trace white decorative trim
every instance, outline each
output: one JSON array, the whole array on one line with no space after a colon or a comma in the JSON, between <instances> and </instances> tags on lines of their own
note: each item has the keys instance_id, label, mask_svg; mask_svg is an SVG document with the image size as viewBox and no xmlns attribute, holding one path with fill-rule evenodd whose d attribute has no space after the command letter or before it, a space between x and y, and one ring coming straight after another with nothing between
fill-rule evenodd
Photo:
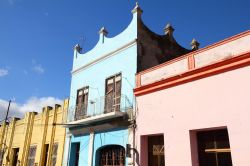
<instances>
[{"instance_id":1,"label":"white decorative trim","mask_svg":"<svg viewBox=\"0 0 250 166\"><path fill-rule=\"evenodd\" d=\"M105 120L113 118L121 117L125 115L126 113L127 112L114 111L113 112L105 113L99 115L88 117L84 119L79 120L67 123L63 125L64 127L68 128L83 124L84 125L90 124L91 123Z\"/></svg>"},{"instance_id":2,"label":"white decorative trim","mask_svg":"<svg viewBox=\"0 0 250 166\"><path fill-rule=\"evenodd\" d=\"M134 45L134 43L135 45L137 40L135 39L130 42L118 48L113 51L103 55L103 56L100 57L95 60L92 61L83 66L76 69L72 71L71 72L72 75L77 73L95 64L100 62L101 61L114 55Z\"/></svg>"},{"instance_id":3,"label":"white decorative trim","mask_svg":"<svg viewBox=\"0 0 250 166\"><path fill-rule=\"evenodd\" d=\"M94 132L90 132L89 141L88 157L88 166L92 166L93 156L93 151L94 143L94 139L95 133Z\"/></svg>"}]
</instances>

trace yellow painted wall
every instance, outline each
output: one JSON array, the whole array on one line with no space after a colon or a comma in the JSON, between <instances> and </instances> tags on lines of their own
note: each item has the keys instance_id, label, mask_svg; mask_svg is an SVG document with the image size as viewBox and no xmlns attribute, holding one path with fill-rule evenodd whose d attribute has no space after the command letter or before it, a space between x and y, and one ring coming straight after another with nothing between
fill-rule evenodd
<instances>
[{"instance_id":1,"label":"yellow painted wall","mask_svg":"<svg viewBox=\"0 0 250 166\"><path fill-rule=\"evenodd\" d=\"M35 161L35 165L42 166L45 156L45 144L49 144L47 165L52 165L51 161L52 159L52 148L54 143L58 143L56 166L62 166L62 160L64 147L65 135L66 129L61 125L64 121L65 117L68 107L68 100L65 100L62 106L56 104L54 108L50 107L45 107L40 115L34 112L26 113L24 118L20 120L15 118L8 124L3 123L0 127L0 151L4 151L3 162L4 166L8 166L12 165L13 159L13 148L19 148L18 160L21 166L26 166L29 153L29 148L34 145L38 148L36 150Z\"/></svg>"}]
</instances>

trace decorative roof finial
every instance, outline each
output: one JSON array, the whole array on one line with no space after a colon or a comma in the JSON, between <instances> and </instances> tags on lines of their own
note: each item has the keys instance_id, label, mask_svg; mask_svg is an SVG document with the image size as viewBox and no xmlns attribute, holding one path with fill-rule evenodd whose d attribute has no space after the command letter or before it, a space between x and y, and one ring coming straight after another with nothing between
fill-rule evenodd
<instances>
[{"instance_id":1,"label":"decorative roof finial","mask_svg":"<svg viewBox=\"0 0 250 166\"><path fill-rule=\"evenodd\" d=\"M137 12L137 13L141 14L143 11L140 7L138 2L136 2L136 4L133 10L131 11L133 14Z\"/></svg>"},{"instance_id":2,"label":"decorative roof finial","mask_svg":"<svg viewBox=\"0 0 250 166\"><path fill-rule=\"evenodd\" d=\"M169 23L165 26L164 31L166 36L167 35L172 36L174 29L170 23Z\"/></svg>"},{"instance_id":3,"label":"decorative roof finial","mask_svg":"<svg viewBox=\"0 0 250 166\"><path fill-rule=\"evenodd\" d=\"M104 28L106 27L102 27L99 32L100 36L100 40L101 40L103 44L104 42L104 40L108 33L108 31Z\"/></svg>"},{"instance_id":4,"label":"decorative roof finial","mask_svg":"<svg viewBox=\"0 0 250 166\"><path fill-rule=\"evenodd\" d=\"M74 50L78 52L79 54L82 50L82 49L79 44L77 44L74 46Z\"/></svg>"},{"instance_id":5,"label":"decorative roof finial","mask_svg":"<svg viewBox=\"0 0 250 166\"><path fill-rule=\"evenodd\" d=\"M99 31L100 36L102 34L105 36L107 36L108 32L105 28L106 27L102 27Z\"/></svg>"},{"instance_id":6,"label":"decorative roof finial","mask_svg":"<svg viewBox=\"0 0 250 166\"><path fill-rule=\"evenodd\" d=\"M200 43L195 39L193 39L190 44L191 45L191 49L194 50L198 50L199 48Z\"/></svg>"}]
</instances>

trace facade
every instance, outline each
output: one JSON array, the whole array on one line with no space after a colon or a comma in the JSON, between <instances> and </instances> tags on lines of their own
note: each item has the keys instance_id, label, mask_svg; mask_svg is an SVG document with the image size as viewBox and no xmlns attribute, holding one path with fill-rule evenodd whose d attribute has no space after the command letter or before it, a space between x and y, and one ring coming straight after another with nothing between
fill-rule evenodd
<instances>
[{"instance_id":1,"label":"facade","mask_svg":"<svg viewBox=\"0 0 250 166\"><path fill-rule=\"evenodd\" d=\"M249 126L250 114L250 88L249 84L250 80L250 30L219 42L212 45L185 55L139 73L136 76L137 83L134 91L139 112L137 116L136 144L140 157L140 165L145 166L159 166L164 165L179 166L183 165L188 166L248 166L250 162L250 130Z\"/></svg>"},{"instance_id":2,"label":"facade","mask_svg":"<svg viewBox=\"0 0 250 166\"><path fill-rule=\"evenodd\" d=\"M55 124L62 124L66 115L68 107L68 100L64 100L63 106L57 105L56 104L54 108L50 107L45 107L42 112L43 113L38 114L35 112L30 112L26 113L24 119L13 118L13 119L9 124L3 123L0 129L0 143L1 147L0 152L0 165L10 166L14 165L27 166L40 166L44 165L57 166L61 166L64 148L65 136L65 128L60 125Z\"/></svg>"},{"instance_id":3,"label":"facade","mask_svg":"<svg viewBox=\"0 0 250 166\"><path fill-rule=\"evenodd\" d=\"M82 53L82 48L78 45L75 46L74 53L72 75L68 116L68 120L66 126L67 132L63 165L77 166L90 165L102 166L107 165L133 165L135 160L134 153L137 153L133 150L134 144L135 120L134 118L136 113L135 108L133 90L135 86L135 74L138 72L162 63L192 51L182 47L174 40L173 35L174 30L170 24L166 26L164 35L158 35L148 29L141 20L142 11L137 3L135 7L132 11L133 17L131 22L125 30L117 36L110 38L107 37L108 31L104 28L99 31L100 37L98 42L94 48L86 53Z\"/></svg>"}]
</instances>

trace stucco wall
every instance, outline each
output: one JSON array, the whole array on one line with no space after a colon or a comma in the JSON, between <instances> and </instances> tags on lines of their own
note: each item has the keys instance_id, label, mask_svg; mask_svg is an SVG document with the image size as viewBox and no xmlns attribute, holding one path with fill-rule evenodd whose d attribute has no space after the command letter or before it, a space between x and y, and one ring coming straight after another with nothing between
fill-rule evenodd
<instances>
[{"instance_id":1,"label":"stucco wall","mask_svg":"<svg viewBox=\"0 0 250 166\"><path fill-rule=\"evenodd\" d=\"M191 131L210 128L221 127L227 127L229 135L231 149L232 161L234 166L248 166L250 162L250 142L249 144L250 136L249 118L250 116L250 89L249 85L250 79L250 66L223 73L198 80L152 93L137 97L138 108L139 110L137 121L136 145L139 152L145 148L145 146L141 147L140 136L163 133L164 134L165 154L165 165L178 166L183 165L187 166L193 166L197 165L197 157L193 159L194 164L192 165L191 154L191 147L195 148L195 137L193 136ZM147 165L145 155L144 157L141 152L141 165L145 166Z\"/></svg>"},{"instance_id":2,"label":"stucco wall","mask_svg":"<svg viewBox=\"0 0 250 166\"><path fill-rule=\"evenodd\" d=\"M128 129L117 129L115 130L95 133L94 137L93 154L93 166L98 166L99 164L99 162L98 157L96 152L100 147L104 147L106 145L120 145L124 147L125 149L127 142L128 144ZM89 157L88 158L89 145L89 141L90 137L89 134L85 134L87 135L72 136L71 138L71 150L70 148L69 152L74 152L75 150L73 148L72 144L76 143L80 143L80 148L79 165L87 165ZM76 155L72 153L70 156L71 157L69 160L69 165L74 165L75 161L74 156Z\"/></svg>"},{"instance_id":3,"label":"stucco wall","mask_svg":"<svg viewBox=\"0 0 250 166\"><path fill-rule=\"evenodd\" d=\"M89 86L89 98L88 96L89 101L105 96L105 79L113 75L121 72L122 76L122 89L121 93L125 95L129 98L132 103L133 99L133 88L135 85L135 81L134 77L136 72L136 45L134 45L129 48L105 60L98 63L93 67L90 67L81 72L72 75L71 92L70 97L71 97L69 109L74 112L74 107L76 102L76 98L77 90L85 86Z\"/></svg>"},{"instance_id":4,"label":"stucco wall","mask_svg":"<svg viewBox=\"0 0 250 166\"><path fill-rule=\"evenodd\" d=\"M104 102L105 90L105 82L108 77L116 74L121 73L122 79L121 94L127 97L132 104L134 99L133 94L133 89L135 86L135 77L137 61L137 44L136 40L137 36L137 14L134 14L131 22L127 28L117 36L110 38L100 34L100 38L96 46L91 50L86 53L81 54L75 50L74 53L74 59L73 64L71 85L70 94L70 100L68 118L69 121L74 120L74 116L76 100L77 90L86 86L89 86L88 101L104 100L98 102ZM89 144L91 144L89 133L82 133L83 135L76 136L72 135L71 138L67 135L65 147L64 165L71 165L74 161L73 156L70 145L75 142L80 142L80 154L79 165L85 165L89 163L92 156L89 156ZM104 131L94 135L93 146L93 164L95 164L95 154L96 150L105 144L117 144L125 147L124 141L127 141L128 129L123 129L119 130L118 128L111 131ZM124 140L110 135L110 133L116 135L120 133L124 133ZM88 115L92 115L93 109L93 104L88 104ZM99 109L95 106L95 111L101 114L104 110L104 104ZM100 141L100 136L107 138L106 142ZM67 163L69 157L71 163ZM101 136L105 133L105 136Z\"/></svg>"},{"instance_id":5,"label":"stucco wall","mask_svg":"<svg viewBox=\"0 0 250 166\"><path fill-rule=\"evenodd\" d=\"M69 119L74 119L74 110L76 101L76 97L77 89L87 86L89 86L89 93L88 100L94 100L104 96L105 94L105 82L108 77L118 73L122 73L122 83L121 94L126 96L132 104L134 99L133 94L133 87L135 87L135 79L134 79L136 71L136 53L137 49L136 45L132 45L132 46L115 55L108 58L103 61L99 62L93 67L86 68L84 71L72 75L71 89L71 93L70 98L71 96L69 111ZM99 148L105 144L113 144L115 143L124 147L125 147L124 141L127 141L128 129L123 129L125 130L111 131L106 132L105 138L106 142L101 142L99 138L101 134L95 134L94 138L93 160L93 164L95 164L96 158L95 152ZM80 146L86 148L81 150L80 155L79 164L83 165L88 163L88 158L92 156L88 156L88 145L85 145L88 140L89 135L87 136L79 136L71 138L71 142L81 142ZM121 132L124 133L124 140L113 136L112 138L112 132L115 136ZM88 105L88 111L91 111L91 105ZM69 166L73 161L75 160L70 160ZM100 108L102 112L104 108ZM69 153L71 151L69 148Z\"/></svg>"},{"instance_id":6,"label":"stucco wall","mask_svg":"<svg viewBox=\"0 0 250 166\"><path fill-rule=\"evenodd\" d=\"M47 109L50 107L46 107L41 114L37 114L33 112L28 112L25 114L25 118L20 120L16 119L12 120L8 126L8 130L4 132L8 134L3 134L3 130L0 130L2 135L7 135L7 138L0 138L5 142L7 146L7 150L4 156L3 160L5 165L11 165L13 161L13 148L19 148L18 159L21 166L27 165L27 160L30 146L35 145L37 146L35 157L35 161L38 165L42 165L44 154L44 145L47 144L51 145L55 142L58 143L57 158L56 166L62 165L62 161L65 136L65 128L59 125L54 126L53 122L60 124L62 123L64 113L68 107L68 100L65 100L63 106L55 108L51 110ZM51 162L52 150L52 146L50 146L48 158L48 162ZM10 160L6 160L7 154Z\"/></svg>"}]
</instances>

